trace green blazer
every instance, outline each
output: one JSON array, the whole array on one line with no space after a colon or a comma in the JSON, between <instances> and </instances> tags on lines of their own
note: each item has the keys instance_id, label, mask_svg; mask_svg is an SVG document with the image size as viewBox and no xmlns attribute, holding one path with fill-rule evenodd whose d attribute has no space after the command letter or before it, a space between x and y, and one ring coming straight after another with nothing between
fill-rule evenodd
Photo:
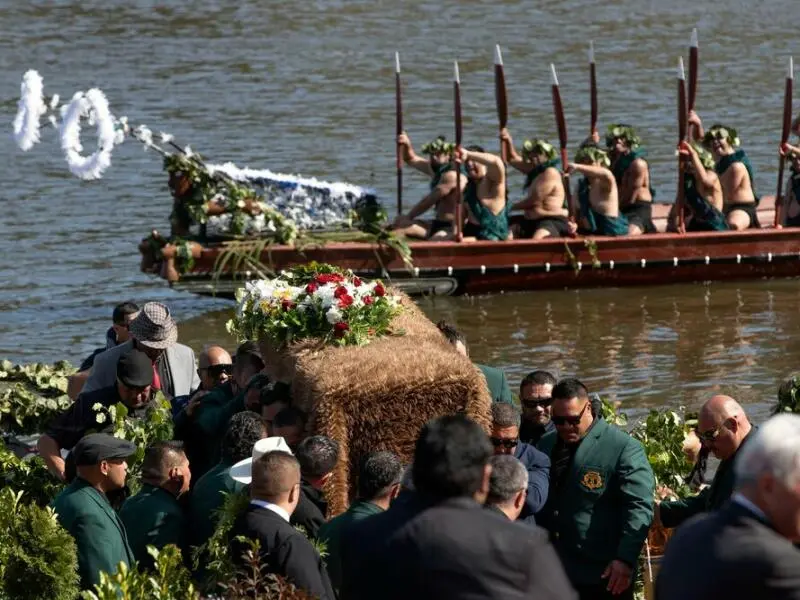
<instances>
[{"instance_id":1,"label":"green blazer","mask_svg":"<svg viewBox=\"0 0 800 600\"><path fill-rule=\"evenodd\" d=\"M500 369L480 364L476 364L483 374L486 380L493 402L497 402L512 403L513 401L510 388L504 371Z\"/></svg>"},{"instance_id":2,"label":"green blazer","mask_svg":"<svg viewBox=\"0 0 800 600\"><path fill-rule=\"evenodd\" d=\"M676 527L693 516L701 513L719 510L731 496L734 490L735 476L733 465L737 454L752 436L757 428L753 427L750 433L746 436L733 456L720 462L711 485L703 490L697 495L673 501L666 501L661 503L659 508L661 521L664 526L668 528Z\"/></svg>"},{"instance_id":3,"label":"green blazer","mask_svg":"<svg viewBox=\"0 0 800 600\"><path fill-rule=\"evenodd\" d=\"M90 590L100 581L99 572L104 571L110 574L116 573L120 562L130 566L135 560L127 539L125 527L105 496L86 481L78 477L54 499L50 506L56 511L58 522L75 538L78 555L78 566L82 590Z\"/></svg>"},{"instance_id":4,"label":"green blazer","mask_svg":"<svg viewBox=\"0 0 800 600\"><path fill-rule=\"evenodd\" d=\"M239 493L245 486L229 477L230 464L220 462L198 480L192 490L189 508L189 532L191 544L195 546L202 546L213 534L219 521L215 512L223 506L226 494Z\"/></svg>"},{"instance_id":5,"label":"green blazer","mask_svg":"<svg viewBox=\"0 0 800 600\"><path fill-rule=\"evenodd\" d=\"M328 555L325 561L330 579L334 588L338 589L341 585L341 546L344 533L353 523L383 512L382 508L370 502L364 501L358 501L351 505L347 511L324 524L319 530L317 540L325 543Z\"/></svg>"},{"instance_id":6,"label":"green blazer","mask_svg":"<svg viewBox=\"0 0 800 600\"><path fill-rule=\"evenodd\" d=\"M537 516L537 523L548 529L570 579L574 585L595 584L600 583L602 573L612 560L618 559L635 568L653 517L654 477L642 445L626 433L599 418L578 446L560 491L554 494L552 489L545 506ZM546 434L537 446L551 458L557 437L556 431Z\"/></svg>"},{"instance_id":7,"label":"green blazer","mask_svg":"<svg viewBox=\"0 0 800 600\"><path fill-rule=\"evenodd\" d=\"M180 505L175 497L167 491L159 487L144 483L139 493L126 500L120 511L120 517L128 532L128 539L135 558L144 566L152 566L153 562L147 551L147 546L151 545L160 550L167 545L172 544L180 548L186 559L186 520Z\"/></svg>"}]
</instances>

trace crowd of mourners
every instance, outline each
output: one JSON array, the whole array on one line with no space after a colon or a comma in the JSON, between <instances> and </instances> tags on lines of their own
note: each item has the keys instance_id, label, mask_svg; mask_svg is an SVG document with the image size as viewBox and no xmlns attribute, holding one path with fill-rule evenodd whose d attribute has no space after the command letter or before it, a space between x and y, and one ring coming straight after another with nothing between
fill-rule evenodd
<instances>
[{"instance_id":1,"label":"crowd of mourners","mask_svg":"<svg viewBox=\"0 0 800 600\"><path fill-rule=\"evenodd\" d=\"M242 538L259 541L263 570L282 576L319 599L570 599L633 598L637 573L651 526L677 528L662 561L654 592L659 600L800 598L800 553L793 544L800 541L800 417L782 413L756 428L734 398L715 394L700 408L696 434L700 444L720 461L710 485L695 471L699 494L674 501L657 501L653 472L641 444L602 416L601 403L580 380L536 369L521 380L518 409L502 371L479 364L492 398L490 434L464 415L445 415L429 421L419 432L411 463L388 451L376 451L364 457L357 471L357 494L347 511L330 519L324 489L340 457L339 443L321 435L306 436L307 415L293 405L290 385L269 382L256 344L244 342L232 356L222 346L207 346L196 361L193 350L177 342L178 329L166 305L150 302L141 307L127 302L115 308L106 346L92 355L69 383L75 403L51 423L38 442L38 449L52 474L69 484L52 503L60 523L76 539L81 586L89 590L104 572L114 573L120 562L146 569L153 564L146 546L176 545L187 555L211 537L227 494L249 490L249 503L229 534L233 562L244 560ZM126 495L127 460L138 448L109 434L110 409L122 402L128 409L125 419L138 419L159 390L171 402L176 440L156 443L145 449L140 492ZM468 355L467 341L453 327L441 322L438 327L455 351ZM324 542L324 560L312 541ZM193 575L202 578L203 562Z\"/></svg>"}]
</instances>

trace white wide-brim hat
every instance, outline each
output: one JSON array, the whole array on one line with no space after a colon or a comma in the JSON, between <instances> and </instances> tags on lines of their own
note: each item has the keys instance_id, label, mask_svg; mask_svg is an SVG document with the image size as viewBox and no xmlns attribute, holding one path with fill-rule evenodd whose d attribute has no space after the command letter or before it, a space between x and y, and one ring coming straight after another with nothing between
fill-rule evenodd
<instances>
[{"instance_id":1,"label":"white wide-brim hat","mask_svg":"<svg viewBox=\"0 0 800 600\"><path fill-rule=\"evenodd\" d=\"M266 453L274 451L282 451L293 454L283 437L270 437L259 440L254 446L252 456L237 463L231 467L229 473L231 478L238 482L249 485L252 480L252 464Z\"/></svg>"}]
</instances>

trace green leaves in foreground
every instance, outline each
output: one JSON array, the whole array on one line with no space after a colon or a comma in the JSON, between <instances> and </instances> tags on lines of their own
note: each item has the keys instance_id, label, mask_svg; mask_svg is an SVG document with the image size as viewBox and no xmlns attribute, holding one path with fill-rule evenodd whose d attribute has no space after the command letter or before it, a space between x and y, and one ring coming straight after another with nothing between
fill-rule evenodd
<instances>
[{"instance_id":1,"label":"green leaves in foreground","mask_svg":"<svg viewBox=\"0 0 800 600\"><path fill-rule=\"evenodd\" d=\"M15 365L5 360L0 363L0 383L9 385L0 385L0 428L23 435L41 432L48 422L58 413L70 406L72 402L66 394L68 379L76 370L67 362L61 361L51 365L36 363L25 365Z\"/></svg>"}]
</instances>

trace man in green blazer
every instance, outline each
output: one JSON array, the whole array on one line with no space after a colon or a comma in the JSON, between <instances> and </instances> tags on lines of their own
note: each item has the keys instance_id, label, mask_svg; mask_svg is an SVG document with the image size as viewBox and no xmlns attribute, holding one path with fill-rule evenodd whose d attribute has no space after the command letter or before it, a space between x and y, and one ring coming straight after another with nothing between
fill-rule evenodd
<instances>
[{"instance_id":1,"label":"man in green blazer","mask_svg":"<svg viewBox=\"0 0 800 600\"><path fill-rule=\"evenodd\" d=\"M721 461L718 467L711 485L695 496L680 499L676 501L663 502L656 506L655 519L668 528L676 527L692 517L702 512L709 512L718 510L728 501L734 490L734 462L740 450L751 437L751 433L756 429L749 421L743 408L733 398L723 395L716 395L706 402L701 409L698 420L698 436L703 444Z\"/></svg>"},{"instance_id":2,"label":"man in green blazer","mask_svg":"<svg viewBox=\"0 0 800 600\"><path fill-rule=\"evenodd\" d=\"M548 529L567 573L582 600L606 598L624 600L633 598L634 571L653 517L654 477L642 446L625 432L611 425L594 412L586 387L576 379L564 379L553 388L552 420L557 431L546 433L537 446L551 458L550 488L548 501L537 517L537 523Z\"/></svg>"},{"instance_id":3,"label":"man in green blazer","mask_svg":"<svg viewBox=\"0 0 800 600\"><path fill-rule=\"evenodd\" d=\"M120 511L120 517L128 532L130 546L137 561L146 568L151 568L154 562L147 551L147 546L151 545L160 550L171 543L181 549L184 559L188 558L187 527L186 519L178 498L189 491L191 476L188 460L184 452L182 443L175 441L158 442L147 448L142 465L142 487L140 491L125 502Z\"/></svg>"},{"instance_id":4,"label":"man in green blazer","mask_svg":"<svg viewBox=\"0 0 800 600\"><path fill-rule=\"evenodd\" d=\"M513 399L510 388L505 374L503 370L489 366L475 363L475 365L482 373L486 381L493 402L513 403ZM437 323L437 327L446 339L458 352L469 358L469 352L465 336L453 326L442 319Z\"/></svg>"},{"instance_id":5,"label":"man in green blazer","mask_svg":"<svg viewBox=\"0 0 800 600\"><path fill-rule=\"evenodd\" d=\"M58 495L51 504L61 525L75 538L78 555L78 566L82 590L89 590L100 581L100 572L116 573L121 562L130 567L135 560L127 539L125 526L109 504L106 493L124 487L127 473L126 459L135 453L136 447L133 443L105 434L90 434L81 439L71 450L75 460L77 475L73 482Z\"/></svg>"},{"instance_id":6,"label":"man in green blazer","mask_svg":"<svg viewBox=\"0 0 800 600\"><path fill-rule=\"evenodd\" d=\"M359 471L358 488L358 500L351 505L347 511L324 524L319 530L318 539L326 544L328 555L326 562L328 573L334 589L338 589L342 582L341 562L342 540L353 523L383 512L388 509L391 502L399 494L403 471L402 463L396 455L387 451L380 451L368 455L364 460Z\"/></svg>"}]
</instances>

